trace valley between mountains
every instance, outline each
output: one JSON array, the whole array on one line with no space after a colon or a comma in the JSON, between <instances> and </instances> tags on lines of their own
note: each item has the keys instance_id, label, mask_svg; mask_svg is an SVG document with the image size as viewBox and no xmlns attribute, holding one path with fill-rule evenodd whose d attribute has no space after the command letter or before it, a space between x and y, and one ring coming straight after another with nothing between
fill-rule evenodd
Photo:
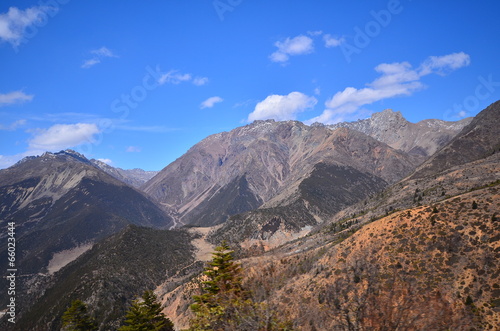
<instances>
[{"instance_id":1,"label":"valley between mountains","mask_svg":"<svg viewBox=\"0 0 500 331\"><path fill-rule=\"evenodd\" d=\"M297 121L259 121L205 138L159 172L117 169L69 150L27 158L0 172L0 220L2 228L14 221L16 236L16 324L8 323L6 314L0 321L2 330L61 330L61 316L74 299L83 300L101 330L116 330L122 325L124 313L145 290L155 290L165 314L179 330L190 327L192 296L197 294L203 269L215 246L225 241L233 248L243 269L242 282L256 301L282 321L289 321L293 330L499 330L500 318L500 109L499 100L474 117L452 122L431 119L415 123L408 122L399 112L385 110L361 121L331 125L315 124L309 126ZM8 261L7 231L0 232L0 262ZM0 285L0 307L6 307L9 301L7 278Z\"/></svg>"}]
</instances>

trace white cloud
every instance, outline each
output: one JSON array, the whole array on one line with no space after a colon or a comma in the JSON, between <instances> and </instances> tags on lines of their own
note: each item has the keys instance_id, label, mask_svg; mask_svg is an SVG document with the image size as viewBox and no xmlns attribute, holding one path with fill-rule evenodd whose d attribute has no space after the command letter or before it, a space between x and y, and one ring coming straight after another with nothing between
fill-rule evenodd
<instances>
[{"instance_id":1,"label":"white cloud","mask_svg":"<svg viewBox=\"0 0 500 331\"><path fill-rule=\"evenodd\" d=\"M209 80L207 77L195 77L193 80L193 84L199 86L201 86L207 84Z\"/></svg>"},{"instance_id":2,"label":"white cloud","mask_svg":"<svg viewBox=\"0 0 500 331\"><path fill-rule=\"evenodd\" d=\"M115 58L119 57L112 52L112 51L107 48L103 46L102 48L91 50L90 53L94 56L89 59L85 60L81 66L81 68L87 69L97 64L101 63L103 58Z\"/></svg>"},{"instance_id":3,"label":"white cloud","mask_svg":"<svg viewBox=\"0 0 500 331\"><path fill-rule=\"evenodd\" d=\"M101 158L97 160L106 164L111 165L113 163L111 159L104 159Z\"/></svg>"},{"instance_id":4,"label":"white cloud","mask_svg":"<svg viewBox=\"0 0 500 331\"><path fill-rule=\"evenodd\" d=\"M161 75L157 82L161 85L162 85L166 83L177 84L181 84L179 83L189 81L193 78L191 74L185 74L179 73L175 70L171 70L171 71Z\"/></svg>"},{"instance_id":5,"label":"white cloud","mask_svg":"<svg viewBox=\"0 0 500 331\"><path fill-rule=\"evenodd\" d=\"M338 92L325 103L327 109L319 116L307 121L306 123L320 122L329 124L338 122L347 116L351 117L358 112L363 111L360 107L385 99L401 96L408 96L419 90L423 89L425 85L419 81L421 78L432 73L441 74L452 71L469 64L470 60L468 55L464 53L455 53L449 55L438 57L430 57L421 64L419 68L413 69L410 63L406 62L386 64L386 63L379 65L374 69L382 75L372 82L367 84L368 87L357 89L353 87L348 87L343 90Z\"/></svg>"},{"instance_id":6,"label":"white cloud","mask_svg":"<svg viewBox=\"0 0 500 331\"><path fill-rule=\"evenodd\" d=\"M276 62L287 62L290 56L313 53L314 49L313 44L313 40L309 37L302 35L292 38L287 38L283 41L279 41L274 44L278 49L278 50L270 55L271 61Z\"/></svg>"},{"instance_id":7,"label":"white cloud","mask_svg":"<svg viewBox=\"0 0 500 331\"><path fill-rule=\"evenodd\" d=\"M163 74L162 73L158 79L158 82L161 86L167 83L176 85L185 82L190 82L197 86L201 86L207 84L209 81L208 77L201 77L199 76L193 77L193 75L189 73L181 73L177 70L171 70Z\"/></svg>"},{"instance_id":8,"label":"white cloud","mask_svg":"<svg viewBox=\"0 0 500 331\"><path fill-rule=\"evenodd\" d=\"M54 8L50 8L42 6L34 6L25 10L21 10L15 7L10 7L7 13L0 14L0 41L9 42L12 46L16 47L20 45L23 40L26 28L35 24L36 23L41 21L43 16L47 10L57 10Z\"/></svg>"},{"instance_id":9,"label":"white cloud","mask_svg":"<svg viewBox=\"0 0 500 331\"><path fill-rule=\"evenodd\" d=\"M219 103L223 101L223 99L222 98L218 96L214 96L207 99L200 104L200 108L202 109L207 108L211 108L217 103Z\"/></svg>"},{"instance_id":10,"label":"white cloud","mask_svg":"<svg viewBox=\"0 0 500 331\"><path fill-rule=\"evenodd\" d=\"M99 57L118 57L112 51L107 48L103 46L103 47L93 50L89 51L93 54L94 54Z\"/></svg>"},{"instance_id":11,"label":"white cloud","mask_svg":"<svg viewBox=\"0 0 500 331\"><path fill-rule=\"evenodd\" d=\"M81 66L82 68L86 69L91 67L95 65L100 63L101 62L100 60L96 58L92 58L92 59L85 60Z\"/></svg>"},{"instance_id":12,"label":"white cloud","mask_svg":"<svg viewBox=\"0 0 500 331\"><path fill-rule=\"evenodd\" d=\"M468 65L470 64L470 56L464 52L460 52L442 56L430 56L421 66L421 75L425 75L433 72L438 74L443 75L452 71Z\"/></svg>"},{"instance_id":13,"label":"white cloud","mask_svg":"<svg viewBox=\"0 0 500 331\"><path fill-rule=\"evenodd\" d=\"M33 99L34 95L28 95L26 94L22 91L15 91L8 93L4 94L0 94L0 107L3 106L12 104L21 103L28 101L30 101Z\"/></svg>"},{"instance_id":14,"label":"white cloud","mask_svg":"<svg viewBox=\"0 0 500 331\"><path fill-rule=\"evenodd\" d=\"M54 151L65 150L65 149L78 146L86 142L95 142L94 135L100 133L100 130L96 124L79 123L75 124L56 124L47 129L40 129L34 132L34 136L29 142L29 151Z\"/></svg>"},{"instance_id":15,"label":"white cloud","mask_svg":"<svg viewBox=\"0 0 500 331\"><path fill-rule=\"evenodd\" d=\"M126 152L134 153L135 152L141 152L141 149L139 147L133 146L129 146L126 150Z\"/></svg>"},{"instance_id":16,"label":"white cloud","mask_svg":"<svg viewBox=\"0 0 500 331\"><path fill-rule=\"evenodd\" d=\"M344 38L336 38L330 35L331 34L327 34L323 36L323 39L325 43L325 47L330 48L339 46L344 42Z\"/></svg>"},{"instance_id":17,"label":"white cloud","mask_svg":"<svg viewBox=\"0 0 500 331\"><path fill-rule=\"evenodd\" d=\"M292 92L287 95L271 95L257 104L253 112L249 114L248 119L249 122L256 120L272 119L279 120L291 120L296 119L297 114L313 107L317 104L317 98L311 97L299 92Z\"/></svg>"}]
</instances>

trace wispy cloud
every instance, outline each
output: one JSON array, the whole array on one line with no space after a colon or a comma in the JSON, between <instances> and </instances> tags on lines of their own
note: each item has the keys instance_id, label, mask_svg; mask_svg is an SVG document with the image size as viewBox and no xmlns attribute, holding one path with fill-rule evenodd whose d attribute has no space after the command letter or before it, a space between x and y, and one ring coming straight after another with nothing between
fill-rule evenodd
<instances>
[{"instance_id":1,"label":"wispy cloud","mask_svg":"<svg viewBox=\"0 0 500 331\"><path fill-rule=\"evenodd\" d=\"M112 52L112 51L107 48L103 46L102 48L92 50L89 52L93 55L90 59L85 60L81 66L81 68L87 69L92 67L97 64L101 63L102 59L107 58L115 58L119 57Z\"/></svg>"},{"instance_id":2,"label":"wispy cloud","mask_svg":"<svg viewBox=\"0 0 500 331\"><path fill-rule=\"evenodd\" d=\"M169 72L162 74L158 80L158 84L162 85L166 83L176 84L180 84L182 82L186 82L191 80L193 75L189 74L184 74L180 73L176 70L170 70Z\"/></svg>"},{"instance_id":3,"label":"wispy cloud","mask_svg":"<svg viewBox=\"0 0 500 331\"><path fill-rule=\"evenodd\" d=\"M7 131L13 131L20 127L24 126L25 125L27 121L24 119L20 119L22 120L18 120L8 125L4 125L0 124L0 130Z\"/></svg>"},{"instance_id":4,"label":"wispy cloud","mask_svg":"<svg viewBox=\"0 0 500 331\"><path fill-rule=\"evenodd\" d=\"M51 8L44 6L36 6L22 10L15 7L10 7L8 11L5 13L0 14L0 39L1 41L10 43L13 47L19 46L22 42L27 28L33 25L41 20L44 13L49 10L58 10L55 8Z\"/></svg>"},{"instance_id":5,"label":"wispy cloud","mask_svg":"<svg viewBox=\"0 0 500 331\"><path fill-rule=\"evenodd\" d=\"M112 51L107 48L103 46L104 47L98 48L100 49L91 50L90 52L95 55L99 57L117 57Z\"/></svg>"},{"instance_id":6,"label":"wispy cloud","mask_svg":"<svg viewBox=\"0 0 500 331\"><path fill-rule=\"evenodd\" d=\"M129 146L128 148L127 146L126 152L132 153L136 153L141 152L141 148L140 148L136 146Z\"/></svg>"},{"instance_id":7,"label":"wispy cloud","mask_svg":"<svg viewBox=\"0 0 500 331\"><path fill-rule=\"evenodd\" d=\"M60 113L45 113L29 117L30 120L37 121L49 122L58 123L88 123L93 122L91 123L96 123L104 119L99 116L100 115L88 113L70 112L62 112Z\"/></svg>"},{"instance_id":8,"label":"wispy cloud","mask_svg":"<svg viewBox=\"0 0 500 331\"><path fill-rule=\"evenodd\" d=\"M319 36L323 34L323 31L321 30L316 30L314 31L308 31L307 34L314 37L317 36Z\"/></svg>"},{"instance_id":9,"label":"wispy cloud","mask_svg":"<svg viewBox=\"0 0 500 331\"><path fill-rule=\"evenodd\" d=\"M99 129L99 131L107 133L110 131L114 130L153 133L163 133L177 131L180 129L159 125L153 125L149 126L145 125L133 125L130 120L115 118L110 118L102 117L96 114L73 112L64 112L60 113L47 113L35 116L28 117L28 120L33 121L53 123L80 124L82 123L96 125Z\"/></svg>"},{"instance_id":10,"label":"wispy cloud","mask_svg":"<svg viewBox=\"0 0 500 331\"><path fill-rule=\"evenodd\" d=\"M193 84L197 86L201 86L207 84L209 80L207 77L195 77L193 80Z\"/></svg>"},{"instance_id":11,"label":"wispy cloud","mask_svg":"<svg viewBox=\"0 0 500 331\"><path fill-rule=\"evenodd\" d=\"M56 124L47 129L38 129L33 131L34 135L32 139L29 140L29 150L33 155L35 152L52 151L56 151L63 150L68 148L75 147L87 142L91 143L95 141L95 135L101 132L96 124L80 123L75 124Z\"/></svg>"},{"instance_id":12,"label":"wispy cloud","mask_svg":"<svg viewBox=\"0 0 500 331\"><path fill-rule=\"evenodd\" d=\"M289 60L290 56L294 56L299 55L312 53L314 50L313 39L307 36L301 35L293 38L287 38L282 41L277 41L274 45L279 49L269 56L272 62L285 63Z\"/></svg>"},{"instance_id":13,"label":"wispy cloud","mask_svg":"<svg viewBox=\"0 0 500 331\"><path fill-rule=\"evenodd\" d=\"M274 119L277 120L292 120L296 119L297 114L312 108L316 105L318 99L306 95L300 92L292 92L287 95L271 95L257 104L253 112L249 114L247 121L250 122L256 120Z\"/></svg>"},{"instance_id":14,"label":"wispy cloud","mask_svg":"<svg viewBox=\"0 0 500 331\"><path fill-rule=\"evenodd\" d=\"M325 103L327 109L319 116L307 121L306 123L320 122L329 124L338 122L342 120L347 116L352 116L360 111L363 112L361 107L382 100L402 96L408 96L419 90L425 88L425 85L420 81L422 77L433 73L442 75L470 64L470 56L461 52L442 56L432 56L425 60L418 68L414 69L410 63L404 62L387 64L385 63L378 65L374 70L382 75L372 82L367 84L367 87L359 89L352 87L347 87L342 91L338 92Z\"/></svg>"},{"instance_id":15,"label":"wispy cloud","mask_svg":"<svg viewBox=\"0 0 500 331\"><path fill-rule=\"evenodd\" d=\"M92 59L85 60L81 66L82 68L86 69L91 67L95 65L100 63L101 62L100 59L96 58L92 58Z\"/></svg>"},{"instance_id":16,"label":"wispy cloud","mask_svg":"<svg viewBox=\"0 0 500 331\"><path fill-rule=\"evenodd\" d=\"M25 102L30 101L33 99L34 95L30 95L26 94L22 91L18 90L19 91L15 91L4 94L0 94L0 107L2 106L21 103Z\"/></svg>"},{"instance_id":17,"label":"wispy cloud","mask_svg":"<svg viewBox=\"0 0 500 331\"><path fill-rule=\"evenodd\" d=\"M341 45L345 40L343 37L334 37L329 34L325 34L323 37L324 43L325 41L325 47L330 48L337 47Z\"/></svg>"},{"instance_id":18,"label":"wispy cloud","mask_svg":"<svg viewBox=\"0 0 500 331\"><path fill-rule=\"evenodd\" d=\"M455 70L470 64L470 56L464 52L460 52L442 56L430 56L427 60L422 63L420 70L420 75L426 75L431 73L435 73L441 75L445 75Z\"/></svg>"},{"instance_id":19,"label":"wispy cloud","mask_svg":"<svg viewBox=\"0 0 500 331\"><path fill-rule=\"evenodd\" d=\"M171 70L165 73L162 73L157 82L161 85L166 84L172 84L176 85L185 82L190 82L197 86L201 86L207 84L209 80L207 77L198 77L200 76L193 77L193 75L189 73L181 73L177 70Z\"/></svg>"},{"instance_id":20,"label":"wispy cloud","mask_svg":"<svg viewBox=\"0 0 500 331\"><path fill-rule=\"evenodd\" d=\"M219 103L223 101L223 99L222 98L218 96L214 96L207 99L200 104L200 108L202 109L207 108L211 108L217 103Z\"/></svg>"},{"instance_id":21,"label":"wispy cloud","mask_svg":"<svg viewBox=\"0 0 500 331\"><path fill-rule=\"evenodd\" d=\"M114 126L117 130L132 131L138 132L157 133L162 133L176 131L180 130L176 128L171 128L163 126L139 126L127 125L119 124Z\"/></svg>"}]
</instances>

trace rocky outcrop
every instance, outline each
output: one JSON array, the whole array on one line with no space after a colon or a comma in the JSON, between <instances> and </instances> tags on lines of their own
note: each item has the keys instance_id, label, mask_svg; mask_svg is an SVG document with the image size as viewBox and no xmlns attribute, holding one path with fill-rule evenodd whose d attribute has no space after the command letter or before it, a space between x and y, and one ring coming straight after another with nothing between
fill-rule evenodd
<instances>
[{"instance_id":1,"label":"rocky outcrop","mask_svg":"<svg viewBox=\"0 0 500 331\"><path fill-rule=\"evenodd\" d=\"M423 120L417 123L412 123L406 120L400 112L395 112L389 108L381 112L373 114L370 118L353 122L344 122L327 126L332 129L344 127L362 132L392 147L418 156L429 157L446 144L468 124L471 122L472 118L468 118L455 122L451 122L434 119Z\"/></svg>"}]
</instances>

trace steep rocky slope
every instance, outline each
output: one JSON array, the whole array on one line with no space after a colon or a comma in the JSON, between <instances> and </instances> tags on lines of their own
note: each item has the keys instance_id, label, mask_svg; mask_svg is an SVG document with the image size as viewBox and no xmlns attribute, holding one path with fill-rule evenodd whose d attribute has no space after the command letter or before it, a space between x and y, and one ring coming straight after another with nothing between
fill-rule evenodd
<instances>
[{"instance_id":1,"label":"steep rocky slope","mask_svg":"<svg viewBox=\"0 0 500 331\"><path fill-rule=\"evenodd\" d=\"M40 157L27 159L12 167L0 171L0 219L4 222L15 222L19 254L18 264L27 273L34 273L42 271L53 253L97 240L118 231L129 224L163 228L168 228L173 224L172 219L141 193L93 166L87 159L72 150L58 153L46 153Z\"/></svg>"},{"instance_id":2,"label":"steep rocky slope","mask_svg":"<svg viewBox=\"0 0 500 331\"><path fill-rule=\"evenodd\" d=\"M370 118L353 122L344 122L327 126L332 129L344 127L362 132L392 147L409 153L413 155L419 155L429 157L446 144L468 124L471 122L472 118L468 118L455 122L450 122L434 119L423 120L417 123L412 123L406 120L400 112L395 112L389 108L381 112L373 114Z\"/></svg>"},{"instance_id":3,"label":"steep rocky slope","mask_svg":"<svg viewBox=\"0 0 500 331\"><path fill-rule=\"evenodd\" d=\"M224 240L236 246L240 245L247 249L264 242L267 248L280 245L303 232L308 230L339 212L344 208L379 192L387 186L386 182L375 176L358 171L351 167L345 166L330 165L325 163L317 163L308 177L298 183L296 191L267 204L256 210L233 216L219 228L209 235L209 240L214 243L218 243Z\"/></svg>"},{"instance_id":4,"label":"steep rocky slope","mask_svg":"<svg viewBox=\"0 0 500 331\"><path fill-rule=\"evenodd\" d=\"M19 271L16 285L18 290L16 299L19 304L18 314L29 307L33 297L44 291L43 284L47 276L69 263L101 240L119 231L130 224L158 228L170 228L173 224L172 218L142 193L114 178L91 164L86 158L72 150L58 153L46 153L39 157L29 158L9 168L0 171L0 225L7 229L7 222L15 222L16 252L15 266ZM7 230L0 234L0 241L5 244L0 247L0 260L7 261ZM0 291L0 302L6 303L8 299L7 286L1 286Z\"/></svg>"},{"instance_id":5,"label":"steep rocky slope","mask_svg":"<svg viewBox=\"0 0 500 331\"><path fill-rule=\"evenodd\" d=\"M419 168L411 178L419 178L431 175L449 167L463 164L486 157L500 151L500 138L498 126L500 122L500 101L497 101L482 111L447 145L423 164Z\"/></svg>"},{"instance_id":6,"label":"steep rocky slope","mask_svg":"<svg viewBox=\"0 0 500 331\"><path fill-rule=\"evenodd\" d=\"M387 182L394 182L408 174L422 159L394 149L362 133L344 128L333 130L323 127L310 127L295 121L277 122L271 121L257 121L249 125L211 136L191 148L187 153L164 169L143 187L145 192L160 202L167 208L177 211L180 220L185 224L210 225L224 222L229 216L253 210L261 206L273 206L281 205L296 193L302 180L309 177L319 163L350 167L359 172L374 176Z\"/></svg>"}]
</instances>

